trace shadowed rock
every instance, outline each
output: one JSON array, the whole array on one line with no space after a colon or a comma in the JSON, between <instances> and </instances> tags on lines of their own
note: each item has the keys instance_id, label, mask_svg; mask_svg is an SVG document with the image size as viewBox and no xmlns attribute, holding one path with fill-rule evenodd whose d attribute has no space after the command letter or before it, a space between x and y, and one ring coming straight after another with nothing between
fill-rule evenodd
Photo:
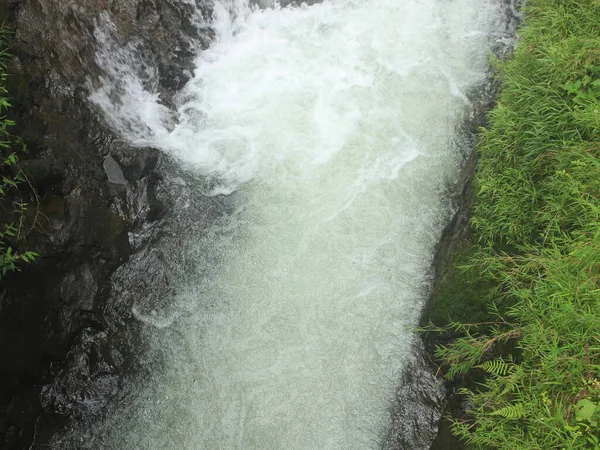
<instances>
[{"instance_id":1,"label":"shadowed rock","mask_svg":"<svg viewBox=\"0 0 600 450\"><path fill-rule=\"evenodd\" d=\"M160 96L164 105L172 106L172 96L189 79L196 50L206 47L213 36L208 22L212 6L210 1L158 0L14 0L0 4L0 20L12 27L9 88L14 108L10 112L18 124L14 132L22 137L30 150L18 164L37 191L37 198L28 186L18 195L29 204L27 247L43 255L36 263L4 279L0 292L0 446L4 449L28 448L36 434L34 448L43 448L64 421L93 418L115 393L135 340L135 324L126 324L128 306L117 307L111 280L114 271L149 243L162 239L161 227L176 205L177 190L170 192L171 179L186 176L154 148L137 149L117 140L87 101L90 91L106 73L96 54L101 27L109 23L110 37L118 46L135 48L146 88ZM196 196L187 199L207 215L217 214L212 202ZM168 269L155 264L154 271Z\"/></svg>"}]
</instances>

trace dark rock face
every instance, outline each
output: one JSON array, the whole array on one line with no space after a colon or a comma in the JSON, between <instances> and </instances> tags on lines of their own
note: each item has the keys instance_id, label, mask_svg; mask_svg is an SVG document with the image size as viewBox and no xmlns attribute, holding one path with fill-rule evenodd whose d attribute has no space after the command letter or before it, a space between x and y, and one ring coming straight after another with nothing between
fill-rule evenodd
<instances>
[{"instance_id":1,"label":"dark rock face","mask_svg":"<svg viewBox=\"0 0 600 450\"><path fill-rule=\"evenodd\" d=\"M186 79L183 69L189 69L198 46L207 46L213 34L205 22L210 18L212 3L197 0L195 6L189 2L174 0L49 0L34 0L25 2L16 2L16 43L20 56L36 60L44 71L45 88L71 99L78 88L84 85L89 78L93 80L103 73L95 54L99 39L98 28L104 23L110 23L114 32L113 37L119 46L135 45L145 61L147 67L157 67L158 77L146 76L146 82L167 98L185 83ZM202 15L193 23L197 6Z\"/></svg>"},{"instance_id":2,"label":"dark rock face","mask_svg":"<svg viewBox=\"0 0 600 450\"><path fill-rule=\"evenodd\" d=\"M444 387L444 382L438 376L432 363L428 359L421 342L417 338L413 348L413 359L404 372L400 387L396 393L396 402L393 413L392 427L382 447L386 450L404 449L409 450L424 450L429 449L438 432L436 425L439 421L444 407L446 391Z\"/></svg>"},{"instance_id":3,"label":"dark rock face","mask_svg":"<svg viewBox=\"0 0 600 450\"><path fill-rule=\"evenodd\" d=\"M12 0L0 7L0 19L6 19L15 32L10 42L13 58L9 87L18 128L14 132L23 137L30 151L19 162L40 197L23 191L30 203L32 228L26 243L28 249L34 249L43 256L22 272L11 274L3 281L0 293L0 448L5 449L29 448L35 436L34 448L43 447L64 420L91 417L118 391L120 374L127 369L134 332L128 334L137 324L128 322L127 305L117 305L112 280L115 270L151 243L165 238L159 231L174 212L181 198L179 186L191 184L190 177L154 148L133 148L117 140L89 104L87 87L94 86L105 71L96 55L100 26L109 29L113 44L134 48L143 64L138 69L156 68L144 76L147 89L160 95L164 105L172 105L171 96L188 80L195 52L209 43L213 33L206 24L211 12L211 2L172 0ZM193 195L187 199L193 203L201 223L217 216L219 208L212 200ZM142 269L159 273L168 269L150 258ZM112 165L107 174L105 163L108 158ZM202 14L191 14L198 7Z\"/></svg>"}]
</instances>

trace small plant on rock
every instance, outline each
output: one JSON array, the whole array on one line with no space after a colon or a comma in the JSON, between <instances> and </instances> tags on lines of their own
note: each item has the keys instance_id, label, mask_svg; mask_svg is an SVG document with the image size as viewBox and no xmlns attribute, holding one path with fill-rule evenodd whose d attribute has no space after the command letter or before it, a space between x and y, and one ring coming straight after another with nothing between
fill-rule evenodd
<instances>
[{"instance_id":1,"label":"small plant on rock","mask_svg":"<svg viewBox=\"0 0 600 450\"><path fill-rule=\"evenodd\" d=\"M4 37L9 31L5 28L0 28L0 178L0 208L11 216L16 217L17 226L14 222L5 223L0 230L0 280L10 271L19 270L19 263L31 263L39 254L32 251L16 251L10 243L20 237L24 217L27 210L27 203L15 201L13 193L18 191L19 184L27 180L21 170L14 170L17 166L19 152L24 152L26 148L21 139L12 135L11 129L16 123L8 118L7 113L11 105L8 98L8 92L6 87L8 54L5 47Z\"/></svg>"}]
</instances>

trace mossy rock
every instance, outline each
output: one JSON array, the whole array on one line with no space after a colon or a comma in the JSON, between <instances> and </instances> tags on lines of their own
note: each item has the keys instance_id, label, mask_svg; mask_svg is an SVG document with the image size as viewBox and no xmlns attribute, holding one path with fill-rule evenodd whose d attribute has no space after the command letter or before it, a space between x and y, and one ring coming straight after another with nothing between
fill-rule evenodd
<instances>
[{"instance_id":1,"label":"mossy rock","mask_svg":"<svg viewBox=\"0 0 600 450\"><path fill-rule=\"evenodd\" d=\"M477 269L473 267L466 268L470 262L474 252L473 248L457 249L451 258L444 273L435 285L429 305L427 319L436 326L444 327L451 322L476 323L490 321L490 315L488 308L491 291L495 285L491 280L485 279Z\"/></svg>"}]
</instances>

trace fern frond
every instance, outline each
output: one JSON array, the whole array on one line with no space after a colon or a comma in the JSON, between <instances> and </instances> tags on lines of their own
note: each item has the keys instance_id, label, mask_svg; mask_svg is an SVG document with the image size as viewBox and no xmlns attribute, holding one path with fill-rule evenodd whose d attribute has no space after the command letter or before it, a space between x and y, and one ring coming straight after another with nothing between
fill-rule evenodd
<instances>
[{"instance_id":1,"label":"fern frond","mask_svg":"<svg viewBox=\"0 0 600 450\"><path fill-rule=\"evenodd\" d=\"M524 372L522 367L517 365L509 367L509 375L502 380L504 384L504 389L500 392L500 396L504 396L513 392L514 392L522 381Z\"/></svg>"},{"instance_id":2,"label":"fern frond","mask_svg":"<svg viewBox=\"0 0 600 450\"><path fill-rule=\"evenodd\" d=\"M525 408L522 403L518 403L518 404L506 406L490 413L490 415L496 416L500 416L504 418L513 420L514 419L520 419L525 417Z\"/></svg>"},{"instance_id":3,"label":"fern frond","mask_svg":"<svg viewBox=\"0 0 600 450\"><path fill-rule=\"evenodd\" d=\"M497 376L505 376L512 373L516 370L516 366L512 363L507 363L504 359L498 358L500 359L489 360L477 366L476 367L485 371L486 373Z\"/></svg>"}]
</instances>

